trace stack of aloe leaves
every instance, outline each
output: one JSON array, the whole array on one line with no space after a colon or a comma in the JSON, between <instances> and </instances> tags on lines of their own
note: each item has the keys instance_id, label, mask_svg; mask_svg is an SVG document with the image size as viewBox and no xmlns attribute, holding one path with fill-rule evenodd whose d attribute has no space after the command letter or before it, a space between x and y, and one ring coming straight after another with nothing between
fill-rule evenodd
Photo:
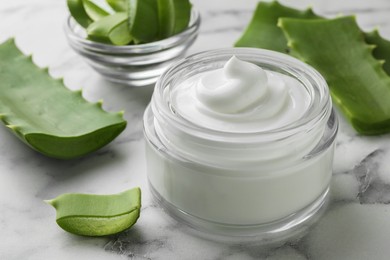
<instances>
[{"instance_id":1,"label":"stack of aloe leaves","mask_svg":"<svg viewBox=\"0 0 390 260\"><path fill-rule=\"evenodd\" d=\"M251 47L267 49L290 54L313 66L324 76L329 86L333 100L359 134L372 135L390 133L390 42L380 36L377 30L367 33L362 31L357 24L354 16L342 16L332 19L326 19L315 14L310 8L303 11L284 6L276 2L260 2L249 25L244 33L236 43L235 47Z\"/></svg>"},{"instance_id":2,"label":"stack of aloe leaves","mask_svg":"<svg viewBox=\"0 0 390 260\"><path fill-rule=\"evenodd\" d=\"M186 29L190 21L192 4L187 0L108 0L104 1L90 0L67 0L69 10L72 16L81 26L85 28L90 40L115 45L142 44L164 39L179 33Z\"/></svg>"}]
</instances>

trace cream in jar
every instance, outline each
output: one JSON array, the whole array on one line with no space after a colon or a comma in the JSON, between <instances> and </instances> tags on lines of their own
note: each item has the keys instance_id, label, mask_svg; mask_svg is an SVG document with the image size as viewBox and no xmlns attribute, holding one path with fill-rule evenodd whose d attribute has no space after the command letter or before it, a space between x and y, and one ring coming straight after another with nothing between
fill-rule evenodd
<instances>
[{"instance_id":1,"label":"cream in jar","mask_svg":"<svg viewBox=\"0 0 390 260\"><path fill-rule=\"evenodd\" d=\"M288 56L268 51L249 49L230 49L213 51L189 57L167 71L158 82L150 105L144 115L148 176L153 193L171 213L194 227L215 233L241 236L275 232L278 228L302 224L320 209L326 196L332 171L334 140L337 130L337 122L331 108L331 102L325 81L314 69Z\"/></svg>"}]
</instances>

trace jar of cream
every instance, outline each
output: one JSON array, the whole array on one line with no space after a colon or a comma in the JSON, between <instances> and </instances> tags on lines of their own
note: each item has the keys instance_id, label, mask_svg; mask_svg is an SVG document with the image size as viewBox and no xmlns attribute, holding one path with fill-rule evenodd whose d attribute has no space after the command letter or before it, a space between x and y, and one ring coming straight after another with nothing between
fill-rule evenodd
<instances>
[{"instance_id":1,"label":"jar of cream","mask_svg":"<svg viewBox=\"0 0 390 260\"><path fill-rule=\"evenodd\" d=\"M204 52L189 57L177 63L163 74L157 82L151 102L144 114L144 132L146 143L147 175L153 195L171 215L195 228L212 234L235 237L260 237L270 239L290 233L318 215L326 201L331 176L335 141L338 125L326 82L318 72L308 65L289 56L271 51L247 48L232 48Z\"/></svg>"}]
</instances>

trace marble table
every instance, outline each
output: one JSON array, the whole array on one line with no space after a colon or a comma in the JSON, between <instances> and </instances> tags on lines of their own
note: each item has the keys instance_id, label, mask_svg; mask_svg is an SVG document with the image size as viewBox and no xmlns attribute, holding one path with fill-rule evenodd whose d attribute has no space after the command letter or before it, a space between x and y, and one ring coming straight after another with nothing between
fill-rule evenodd
<instances>
[{"instance_id":1,"label":"marble table","mask_svg":"<svg viewBox=\"0 0 390 260\"><path fill-rule=\"evenodd\" d=\"M338 136L331 191L331 203L324 216L301 238L271 247L242 244L231 245L206 240L193 235L188 229L166 215L152 200L147 186L142 129L142 114L152 95L153 87L131 88L107 82L95 72L68 46L63 31L63 26L67 13L65 0L20 0L4 1L0 1L0 43L10 37L15 37L18 46L26 53L33 53L34 62L40 66L48 66L53 77L64 77L66 86L73 90L82 88L84 97L90 101L104 100L104 108L110 111L125 110L125 118L128 122L128 127L115 141L97 152L77 160L63 161L47 158L28 148L3 127L0 127L0 259L195 259L390 259L390 136L365 137L359 135L340 117L340 131ZM119 235L102 238L79 237L66 233L55 224L55 211L42 201L63 193L77 192L107 194L118 192L138 185L143 189L142 211L140 219L133 228ZM191 53L216 48L232 46L250 19L257 1L253 0L240 1L228 0L192 0L202 14L202 24L199 37L189 51ZM378 25L382 34L390 39L390 2L386 0L316 0L285 1L289 5L302 8L311 4L317 13L330 17L340 13L349 14L355 13L361 27L368 30Z\"/></svg>"}]
</instances>

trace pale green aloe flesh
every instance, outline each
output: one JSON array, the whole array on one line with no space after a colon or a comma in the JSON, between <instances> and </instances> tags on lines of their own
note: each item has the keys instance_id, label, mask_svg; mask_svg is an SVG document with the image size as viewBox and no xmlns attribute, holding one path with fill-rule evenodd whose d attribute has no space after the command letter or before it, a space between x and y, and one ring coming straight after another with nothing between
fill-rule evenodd
<instances>
[{"instance_id":1,"label":"pale green aloe flesh","mask_svg":"<svg viewBox=\"0 0 390 260\"><path fill-rule=\"evenodd\" d=\"M159 34L161 39L163 39L179 33L186 29L189 23L191 14L191 9L192 7L190 2L186 0L157 0L158 5L159 29Z\"/></svg>"},{"instance_id":2,"label":"pale green aloe flesh","mask_svg":"<svg viewBox=\"0 0 390 260\"><path fill-rule=\"evenodd\" d=\"M279 23L288 40L288 45L299 58L316 68L326 79L329 85L333 99L338 104L357 131L368 135L385 133L390 131L390 79L382 67L383 63L373 58L372 51L375 46L367 45L354 17L343 17L331 20L321 19L309 20L286 18L280 18Z\"/></svg>"},{"instance_id":3,"label":"pale green aloe flesh","mask_svg":"<svg viewBox=\"0 0 390 260\"><path fill-rule=\"evenodd\" d=\"M128 5L129 27L129 31L136 43L151 42L157 38L158 34L158 21L157 0L128 0Z\"/></svg>"},{"instance_id":4,"label":"pale green aloe flesh","mask_svg":"<svg viewBox=\"0 0 390 260\"><path fill-rule=\"evenodd\" d=\"M39 69L32 61L31 57L24 56L15 45L13 40L9 40L0 45L0 117L4 124L23 141L31 147L45 155L56 158L67 159L81 156L96 150L109 143L125 129L127 123L123 119L122 113L109 113L102 110L100 102L93 104L86 101L82 98L81 91L73 92L65 87L62 79L55 80L49 76L47 69Z\"/></svg>"},{"instance_id":5,"label":"pale green aloe flesh","mask_svg":"<svg viewBox=\"0 0 390 260\"><path fill-rule=\"evenodd\" d=\"M249 47L262 48L282 52L288 52L287 41L281 29L277 27L277 22L280 17L284 17L308 19L318 18L318 16L314 14L310 8L306 10L301 11L281 5L281 4L275 1L271 2L264 2L259 2L252 18L252 19L241 37L235 44L236 47Z\"/></svg>"},{"instance_id":6,"label":"pale green aloe flesh","mask_svg":"<svg viewBox=\"0 0 390 260\"><path fill-rule=\"evenodd\" d=\"M46 201L56 209L56 222L64 230L74 234L88 236L102 236L114 234L126 230L135 224L140 215L141 201L141 191L139 187L116 194L110 195L103 195L83 194L75 193L63 194L52 200Z\"/></svg>"},{"instance_id":7,"label":"pale green aloe flesh","mask_svg":"<svg viewBox=\"0 0 390 260\"><path fill-rule=\"evenodd\" d=\"M128 30L127 24L128 20L127 13L125 12L120 12L107 16L97 21L90 24L87 29L88 37L92 40L105 43L111 43L115 45L125 45L131 42L132 38Z\"/></svg>"}]
</instances>

